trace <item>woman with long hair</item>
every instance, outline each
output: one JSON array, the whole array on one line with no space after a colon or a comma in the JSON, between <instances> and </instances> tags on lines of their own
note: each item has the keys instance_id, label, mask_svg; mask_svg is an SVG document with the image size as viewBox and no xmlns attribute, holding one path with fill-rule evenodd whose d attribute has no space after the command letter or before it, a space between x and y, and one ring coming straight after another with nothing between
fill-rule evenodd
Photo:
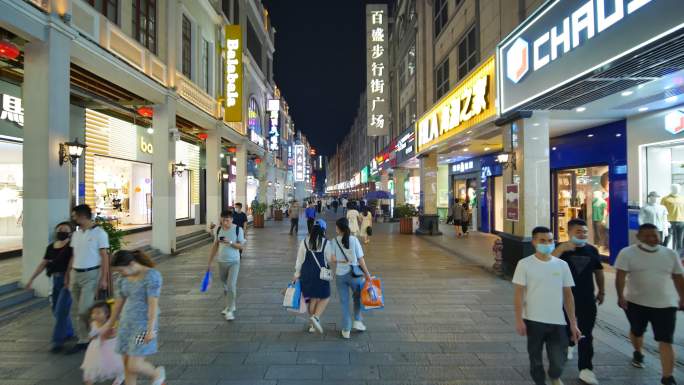
<instances>
[{"instance_id":1,"label":"woman with long hair","mask_svg":"<svg viewBox=\"0 0 684 385\"><path fill-rule=\"evenodd\" d=\"M350 339L350 333L352 329L365 332L366 328L362 321L360 297L361 290L364 283L364 278L369 281L371 276L365 262L363 250L361 245L357 237L352 235L347 218L340 218L336 223L336 231L337 235L332 244L330 250L331 255L330 259L336 263L336 284L342 308L342 337L346 339ZM350 310L350 290L352 294L353 304L353 313L354 319L352 322L352 314Z\"/></svg>"},{"instance_id":2,"label":"woman with long hair","mask_svg":"<svg viewBox=\"0 0 684 385\"><path fill-rule=\"evenodd\" d=\"M139 250L120 250L114 256L112 264L114 271L120 274L115 284L116 298L111 316L102 329L102 334L106 335L119 320L116 351L123 356L125 371L125 385L136 385L138 376L142 375L152 379L152 385L161 385L165 383L166 376L164 367L155 367L146 361L145 357L157 353L157 341L159 310L158 302L162 284L162 277L158 270L154 269L155 264L146 254Z\"/></svg>"},{"instance_id":3,"label":"woman with long hair","mask_svg":"<svg viewBox=\"0 0 684 385\"><path fill-rule=\"evenodd\" d=\"M357 205L353 202L349 202L347 205L347 211L345 215L348 222L348 226L352 235L357 236L359 232L359 227L361 219L359 211L357 209Z\"/></svg>"},{"instance_id":4,"label":"woman with long hair","mask_svg":"<svg viewBox=\"0 0 684 385\"><path fill-rule=\"evenodd\" d=\"M295 272L293 281L300 280L303 296L308 299L308 313L310 317L310 323L309 332L317 331L322 334L323 330L320 319L329 302L331 292L330 287L330 282L320 278L324 277L321 272L328 269L328 263L326 259L326 251L329 247L328 241L325 237L325 233L327 226L326 222L319 218L314 224L308 238L303 239L300 243L295 266Z\"/></svg>"},{"instance_id":5,"label":"woman with long hair","mask_svg":"<svg viewBox=\"0 0 684 385\"><path fill-rule=\"evenodd\" d=\"M52 279L51 302L53 315L55 318L55 325L53 329L51 352L56 353L62 350L67 339L74 337L75 334L69 314L69 308L68 303L70 296L69 289L66 281L68 268L73 255L73 251L70 243L71 235L74 230L70 222L61 222L55 228L55 241L47 246L43 259L34 272L24 288L27 290L31 290L34 280L45 270L48 277Z\"/></svg>"},{"instance_id":6,"label":"woman with long hair","mask_svg":"<svg viewBox=\"0 0 684 385\"><path fill-rule=\"evenodd\" d=\"M368 206L364 206L362 210L361 216L361 223L359 235L363 240L365 245L370 242L370 234L372 231L373 216L371 212L371 208Z\"/></svg>"}]
</instances>

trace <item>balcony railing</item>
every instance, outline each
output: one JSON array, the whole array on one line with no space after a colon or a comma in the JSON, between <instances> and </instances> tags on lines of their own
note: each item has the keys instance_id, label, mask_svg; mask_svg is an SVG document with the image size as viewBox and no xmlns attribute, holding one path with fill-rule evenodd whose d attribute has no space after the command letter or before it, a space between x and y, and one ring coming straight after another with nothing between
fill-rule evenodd
<instances>
[{"instance_id":1,"label":"balcony railing","mask_svg":"<svg viewBox=\"0 0 684 385\"><path fill-rule=\"evenodd\" d=\"M176 86L178 95L187 101L213 117L219 117L219 105L217 101L193 82L187 78L180 72L176 70Z\"/></svg>"}]
</instances>

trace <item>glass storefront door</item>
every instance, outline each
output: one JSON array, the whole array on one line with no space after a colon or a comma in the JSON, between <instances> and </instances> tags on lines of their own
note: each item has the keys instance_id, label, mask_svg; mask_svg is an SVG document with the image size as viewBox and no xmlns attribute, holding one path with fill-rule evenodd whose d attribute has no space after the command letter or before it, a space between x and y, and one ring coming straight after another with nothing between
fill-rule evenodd
<instances>
[{"instance_id":1,"label":"glass storefront door","mask_svg":"<svg viewBox=\"0 0 684 385\"><path fill-rule=\"evenodd\" d=\"M183 219L190 218L190 175L191 171L187 170L179 176L177 174L174 178L175 184L175 201L176 219Z\"/></svg>"},{"instance_id":2,"label":"glass storefront door","mask_svg":"<svg viewBox=\"0 0 684 385\"><path fill-rule=\"evenodd\" d=\"M9 251L20 250L22 245L23 193L23 167L22 152L23 146L21 142L17 142L0 140L0 173L0 253Z\"/></svg>"},{"instance_id":3,"label":"glass storefront door","mask_svg":"<svg viewBox=\"0 0 684 385\"><path fill-rule=\"evenodd\" d=\"M609 214L610 210L609 201L609 185L608 166L597 166L560 170L555 172L553 181L555 198L554 203L554 224L559 243L569 240L567 223L572 219L577 218L585 220L589 228L589 239L599 250L602 255L608 256L610 252L609 247Z\"/></svg>"}]
</instances>

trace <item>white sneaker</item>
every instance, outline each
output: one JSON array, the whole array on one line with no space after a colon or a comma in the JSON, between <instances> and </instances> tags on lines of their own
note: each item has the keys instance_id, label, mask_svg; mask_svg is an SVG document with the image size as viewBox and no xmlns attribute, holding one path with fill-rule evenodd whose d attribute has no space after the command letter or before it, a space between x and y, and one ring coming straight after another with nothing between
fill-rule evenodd
<instances>
[{"instance_id":1,"label":"white sneaker","mask_svg":"<svg viewBox=\"0 0 684 385\"><path fill-rule=\"evenodd\" d=\"M568 360L572 360L574 357L574 347L569 346L567 349L567 358Z\"/></svg>"},{"instance_id":2,"label":"white sneaker","mask_svg":"<svg viewBox=\"0 0 684 385\"><path fill-rule=\"evenodd\" d=\"M564 385L564 384L560 378L558 379L552 379L551 381L551 385Z\"/></svg>"},{"instance_id":3,"label":"white sneaker","mask_svg":"<svg viewBox=\"0 0 684 385\"><path fill-rule=\"evenodd\" d=\"M225 313L225 318L227 321L231 321L235 319L235 316L233 312L231 311L227 311L229 312Z\"/></svg>"},{"instance_id":4,"label":"white sneaker","mask_svg":"<svg viewBox=\"0 0 684 385\"><path fill-rule=\"evenodd\" d=\"M583 382L590 385L597 385L600 383L599 382L595 375L591 370L587 369L584 369L580 371L579 375L579 379Z\"/></svg>"},{"instance_id":5,"label":"white sneaker","mask_svg":"<svg viewBox=\"0 0 684 385\"><path fill-rule=\"evenodd\" d=\"M165 368L162 366L160 366L159 369L159 374L158 378L154 381L153 380L152 385L165 385L166 377Z\"/></svg>"},{"instance_id":6,"label":"white sneaker","mask_svg":"<svg viewBox=\"0 0 684 385\"><path fill-rule=\"evenodd\" d=\"M308 331L308 332L313 334L314 332L315 334L316 330L313 325L310 325Z\"/></svg>"},{"instance_id":7,"label":"white sneaker","mask_svg":"<svg viewBox=\"0 0 684 385\"><path fill-rule=\"evenodd\" d=\"M229 308L228 307L224 308L221 312L221 314L225 316L229 311Z\"/></svg>"},{"instance_id":8,"label":"white sneaker","mask_svg":"<svg viewBox=\"0 0 684 385\"><path fill-rule=\"evenodd\" d=\"M313 327L314 327L316 331L317 331L321 334L325 333L318 317L314 316L313 315L310 319Z\"/></svg>"},{"instance_id":9,"label":"white sneaker","mask_svg":"<svg viewBox=\"0 0 684 385\"><path fill-rule=\"evenodd\" d=\"M125 375L123 374L121 374L117 376L112 384L113 385L119 385L123 384L125 379Z\"/></svg>"},{"instance_id":10,"label":"white sneaker","mask_svg":"<svg viewBox=\"0 0 684 385\"><path fill-rule=\"evenodd\" d=\"M361 331L366 331L367 329L363 322L359 321L354 321L352 327L354 330Z\"/></svg>"},{"instance_id":11,"label":"white sneaker","mask_svg":"<svg viewBox=\"0 0 684 385\"><path fill-rule=\"evenodd\" d=\"M343 339L350 339L350 331L348 331L342 330L341 334Z\"/></svg>"}]
</instances>

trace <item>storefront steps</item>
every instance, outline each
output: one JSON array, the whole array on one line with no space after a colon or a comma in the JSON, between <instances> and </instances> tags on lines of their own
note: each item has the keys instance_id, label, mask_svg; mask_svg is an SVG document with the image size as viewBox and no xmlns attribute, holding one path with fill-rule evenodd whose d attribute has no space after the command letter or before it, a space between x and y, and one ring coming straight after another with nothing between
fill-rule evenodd
<instances>
[{"instance_id":1,"label":"storefront steps","mask_svg":"<svg viewBox=\"0 0 684 385\"><path fill-rule=\"evenodd\" d=\"M46 306L50 303L47 298L36 297L33 290L26 290L20 287L18 282L14 282L0 286L0 324L3 324L29 311Z\"/></svg>"},{"instance_id":2,"label":"storefront steps","mask_svg":"<svg viewBox=\"0 0 684 385\"><path fill-rule=\"evenodd\" d=\"M212 234L204 230L200 230L184 235L178 236L176 243L176 250L174 254L179 254L183 252L192 250L205 245L209 244L213 242Z\"/></svg>"}]
</instances>

